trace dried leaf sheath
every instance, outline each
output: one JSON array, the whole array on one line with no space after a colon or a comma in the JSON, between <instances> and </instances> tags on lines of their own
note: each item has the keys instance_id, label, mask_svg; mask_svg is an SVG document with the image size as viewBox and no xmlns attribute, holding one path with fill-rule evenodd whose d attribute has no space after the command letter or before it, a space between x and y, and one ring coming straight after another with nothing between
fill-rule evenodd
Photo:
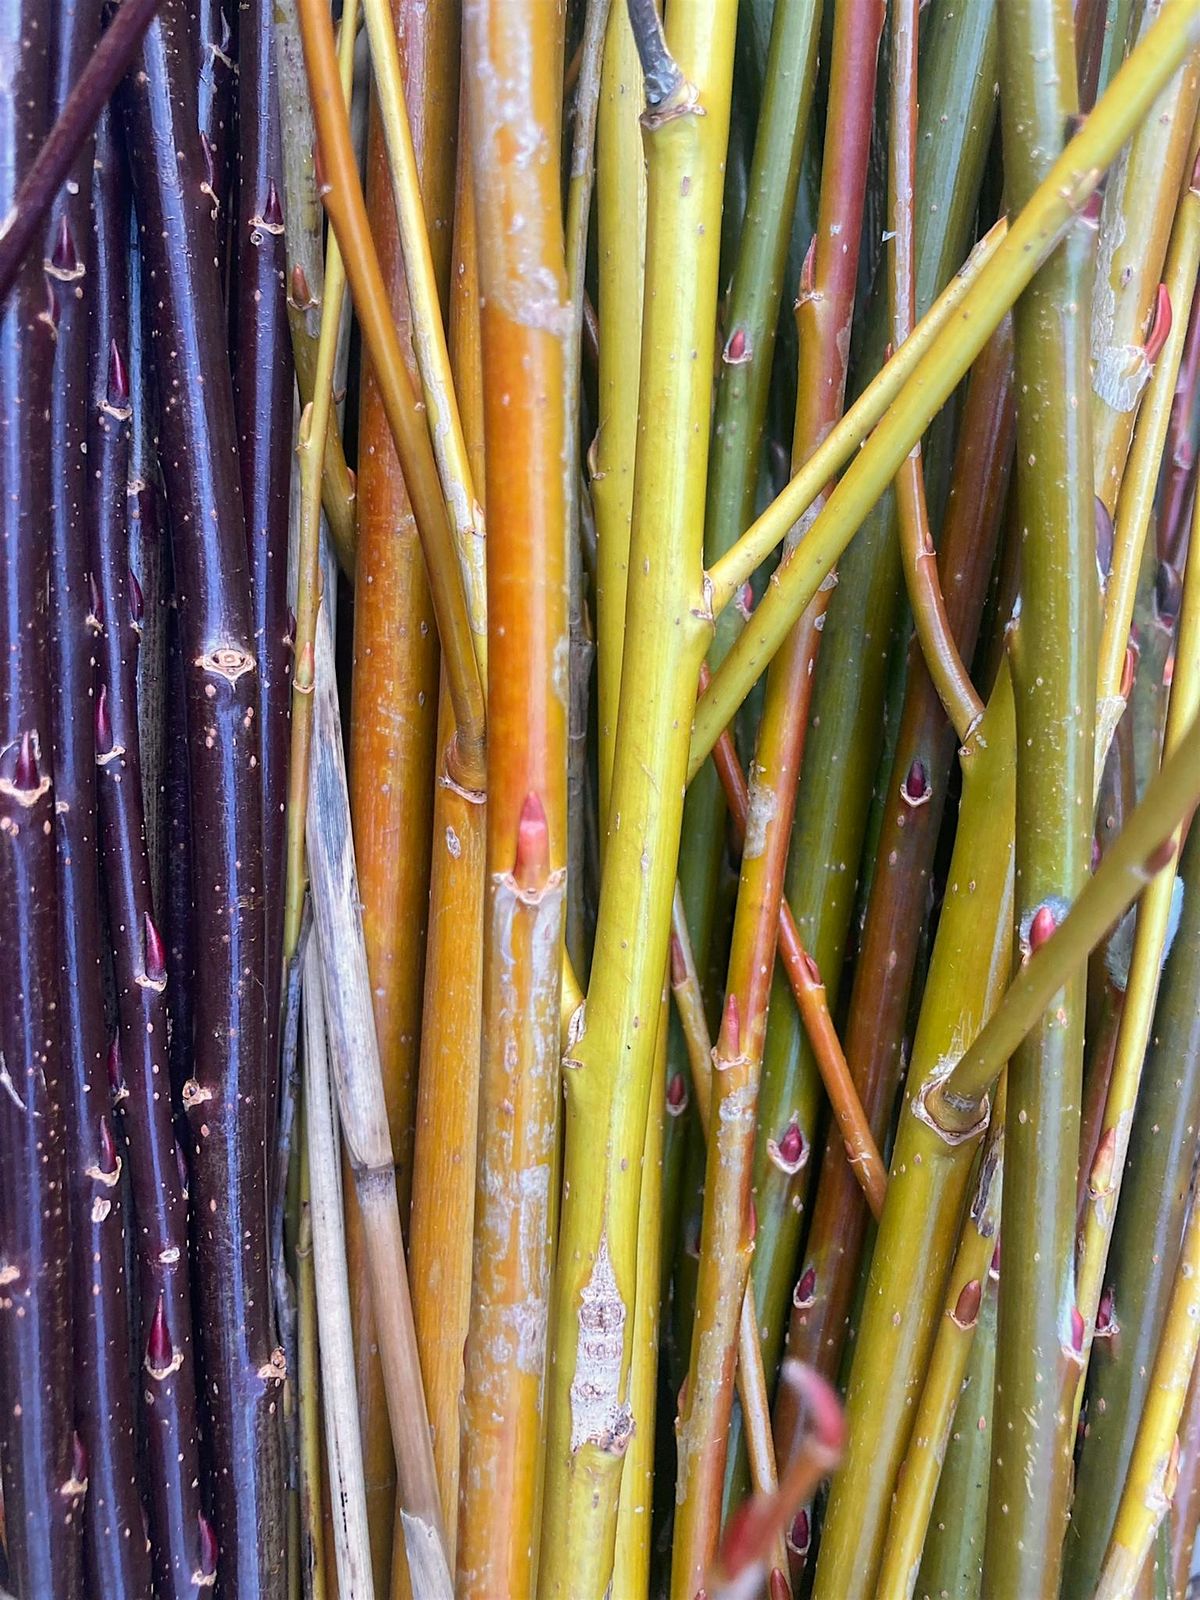
<instances>
[{"instance_id":1,"label":"dried leaf sheath","mask_svg":"<svg viewBox=\"0 0 1200 1600\"><path fill-rule=\"evenodd\" d=\"M157 311L150 322L162 409L163 468L170 504L187 719L195 893L195 1053L184 1095L192 1136L189 1156L196 1213L197 1289L206 1310L200 1326L216 1485L215 1511L224 1583L243 1600L282 1594L284 1544L278 1398L281 1359L273 1347L268 1266L264 1077L266 977L262 901L262 803L258 769L257 670L231 383L223 355L224 321L198 135L192 59L181 5L169 0L149 31L129 91L130 144L148 293Z\"/></svg>"},{"instance_id":2,"label":"dried leaf sheath","mask_svg":"<svg viewBox=\"0 0 1200 1600\"><path fill-rule=\"evenodd\" d=\"M75 1595L79 1576L79 1494L72 1434L71 1308L68 1272L67 1174L56 1002L59 961L47 648L48 539L44 516L50 497L48 414L54 345L54 304L43 271L41 250L27 257L0 312L0 926L0 1254L0 1454L10 1581L21 1595ZM37 4L12 4L0 10L0 57L9 65L0 96L0 211L7 215L45 129L50 100L46 11Z\"/></svg>"},{"instance_id":3,"label":"dried leaf sheath","mask_svg":"<svg viewBox=\"0 0 1200 1600\"><path fill-rule=\"evenodd\" d=\"M464 45L473 69L466 74L480 280L486 458L488 651L488 782L480 1119L471 1322L465 1357L457 1580L463 1597L533 1592L540 1529L537 1522L557 1138L560 994L567 839L567 442L564 436L564 376L569 329L558 151L557 25L553 7L484 0L465 11Z\"/></svg>"},{"instance_id":4,"label":"dried leaf sheath","mask_svg":"<svg viewBox=\"0 0 1200 1600\"><path fill-rule=\"evenodd\" d=\"M100 304L94 320L89 459L92 476L95 696L89 742L98 801L103 875L111 936L119 1029L111 1060L133 1202L133 1235L141 1341L137 1354L147 1501L157 1590L164 1597L191 1596L205 1566L199 1477L198 1382L188 1262L187 1194L177 1150L170 1093L166 956L152 890L145 827L137 702L138 649L143 610L141 593L130 573L128 480L130 451L129 309L126 301L127 197L111 131L105 126L99 146L94 201Z\"/></svg>"}]
</instances>

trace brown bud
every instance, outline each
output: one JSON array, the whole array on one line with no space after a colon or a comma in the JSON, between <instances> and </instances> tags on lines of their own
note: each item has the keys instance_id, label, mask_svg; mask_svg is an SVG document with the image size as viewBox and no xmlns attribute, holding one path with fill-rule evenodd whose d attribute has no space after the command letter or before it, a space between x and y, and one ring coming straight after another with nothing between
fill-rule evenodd
<instances>
[{"instance_id":1,"label":"brown bud","mask_svg":"<svg viewBox=\"0 0 1200 1600\"><path fill-rule=\"evenodd\" d=\"M676 934L672 932L670 939L670 959L671 983L673 988L678 988L687 982L687 968L682 946Z\"/></svg>"},{"instance_id":2,"label":"brown bud","mask_svg":"<svg viewBox=\"0 0 1200 1600\"><path fill-rule=\"evenodd\" d=\"M751 360L752 353L745 329L738 327L731 335L727 342L724 353L725 364L741 364Z\"/></svg>"},{"instance_id":3,"label":"brown bud","mask_svg":"<svg viewBox=\"0 0 1200 1600\"><path fill-rule=\"evenodd\" d=\"M75 277L79 271L79 260L65 210L60 217L59 226L51 257L51 265L56 273L63 277Z\"/></svg>"},{"instance_id":4,"label":"brown bud","mask_svg":"<svg viewBox=\"0 0 1200 1600\"><path fill-rule=\"evenodd\" d=\"M1104 1338L1111 1337L1115 1331L1114 1312L1114 1290L1110 1284L1102 1292L1098 1306L1094 1331L1094 1338Z\"/></svg>"},{"instance_id":5,"label":"brown bud","mask_svg":"<svg viewBox=\"0 0 1200 1600\"><path fill-rule=\"evenodd\" d=\"M40 787L40 778L36 749L33 736L28 730L22 733L17 755L14 773L13 788L19 792L33 793Z\"/></svg>"},{"instance_id":6,"label":"brown bud","mask_svg":"<svg viewBox=\"0 0 1200 1600\"><path fill-rule=\"evenodd\" d=\"M815 1298L816 1278L815 1267L809 1265L802 1273L796 1285L793 1295L793 1302L796 1309L802 1310L807 1308L813 1304Z\"/></svg>"},{"instance_id":7,"label":"brown bud","mask_svg":"<svg viewBox=\"0 0 1200 1600\"><path fill-rule=\"evenodd\" d=\"M98 1125L100 1151L99 1160L100 1172L110 1174L116 1171L118 1166L118 1155L114 1136L108 1117L101 1114Z\"/></svg>"},{"instance_id":8,"label":"brown bud","mask_svg":"<svg viewBox=\"0 0 1200 1600\"><path fill-rule=\"evenodd\" d=\"M961 1289L950 1317L959 1328L966 1330L974 1327L977 1321L982 1298L982 1286L979 1279L973 1277Z\"/></svg>"},{"instance_id":9,"label":"brown bud","mask_svg":"<svg viewBox=\"0 0 1200 1600\"><path fill-rule=\"evenodd\" d=\"M910 806L918 806L926 803L930 799L932 791L925 765L920 758L914 758L901 785L901 798Z\"/></svg>"},{"instance_id":10,"label":"brown bud","mask_svg":"<svg viewBox=\"0 0 1200 1600\"><path fill-rule=\"evenodd\" d=\"M122 1063L118 1036L114 1035L109 1047L106 1064L110 1089L115 1100L123 1097L127 1091L124 1084Z\"/></svg>"},{"instance_id":11,"label":"brown bud","mask_svg":"<svg viewBox=\"0 0 1200 1600\"><path fill-rule=\"evenodd\" d=\"M167 1325L165 1309L164 1297L160 1292L147 1337L146 1358L147 1366L157 1372L161 1373L170 1369L174 1360L174 1348Z\"/></svg>"},{"instance_id":12,"label":"brown bud","mask_svg":"<svg viewBox=\"0 0 1200 1600\"><path fill-rule=\"evenodd\" d=\"M1111 571L1114 548L1114 530L1113 517L1104 502L1099 496L1094 496L1094 516L1096 559L1101 582L1106 582Z\"/></svg>"},{"instance_id":13,"label":"brown bud","mask_svg":"<svg viewBox=\"0 0 1200 1600\"><path fill-rule=\"evenodd\" d=\"M686 1084L682 1074L676 1073L669 1079L667 1087L667 1109L669 1116L681 1116L687 1106L688 1100Z\"/></svg>"},{"instance_id":14,"label":"brown bud","mask_svg":"<svg viewBox=\"0 0 1200 1600\"><path fill-rule=\"evenodd\" d=\"M781 1569L775 1567L771 1569L768 1584L768 1600L790 1600L791 1590L787 1578Z\"/></svg>"},{"instance_id":15,"label":"brown bud","mask_svg":"<svg viewBox=\"0 0 1200 1600\"><path fill-rule=\"evenodd\" d=\"M802 1557L806 1555L810 1546L811 1530L809 1513L807 1509L801 1509L796 1515L787 1536L787 1542L790 1547L798 1556Z\"/></svg>"},{"instance_id":16,"label":"brown bud","mask_svg":"<svg viewBox=\"0 0 1200 1600\"><path fill-rule=\"evenodd\" d=\"M732 992L727 997L716 1047L716 1056L720 1061L727 1062L735 1060L740 1053L740 1009L737 994Z\"/></svg>"},{"instance_id":17,"label":"brown bud","mask_svg":"<svg viewBox=\"0 0 1200 1600\"><path fill-rule=\"evenodd\" d=\"M268 178L268 193L261 212L263 224L269 228L281 228L284 224L284 216L281 200L273 179Z\"/></svg>"},{"instance_id":18,"label":"brown bud","mask_svg":"<svg viewBox=\"0 0 1200 1600\"><path fill-rule=\"evenodd\" d=\"M1117 1147L1117 1131L1115 1127L1108 1127L1103 1133L1098 1145L1089 1176L1089 1191L1094 1198L1108 1194L1112 1191Z\"/></svg>"}]
</instances>

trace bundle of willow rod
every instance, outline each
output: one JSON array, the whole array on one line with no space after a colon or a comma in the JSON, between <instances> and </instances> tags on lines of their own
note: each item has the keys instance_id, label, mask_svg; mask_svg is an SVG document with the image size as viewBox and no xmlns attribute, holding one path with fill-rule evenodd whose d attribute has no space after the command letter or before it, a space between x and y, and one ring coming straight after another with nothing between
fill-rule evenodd
<instances>
[{"instance_id":1,"label":"bundle of willow rod","mask_svg":"<svg viewBox=\"0 0 1200 1600\"><path fill-rule=\"evenodd\" d=\"M1200 1577L1200 720L1200 0L130 0L0 0L0 1594L18 1600L786 1600L1186 1600Z\"/></svg>"}]
</instances>

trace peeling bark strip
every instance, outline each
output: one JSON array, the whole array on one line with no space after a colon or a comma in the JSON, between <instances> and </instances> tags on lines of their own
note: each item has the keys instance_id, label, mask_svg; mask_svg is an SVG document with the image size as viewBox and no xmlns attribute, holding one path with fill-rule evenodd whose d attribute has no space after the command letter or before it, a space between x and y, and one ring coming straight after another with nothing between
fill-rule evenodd
<instances>
[{"instance_id":1,"label":"peeling bark strip","mask_svg":"<svg viewBox=\"0 0 1200 1600\"><path fill-rule=\"evenodd\" d=\"M216 1533L222 1592L242 1600L282 1596L284 1585L281 1449L271 1323L264 1104L266 981L263 922L262 797L257 718L259 695L243 511L220 282L213 253L210 187L198 134L197 65L181 0L170 0L147 34L128 94L131 153L162 415L163 468L172 509L172 537L185 693L193 829L196 1029L191 1076L212 1096L189 1109L198 1287L205 1309L201 1340L215 1480Z\"/></svg>"},{"instance_id":2,"label":"peeling bark strip","mask_svg":"<svg viewBox=\"0 0 1200 1600\"><path fill-rule=\"evenodd\" d=\"M624 1452L634 1429L631 1407L621 1394L622 1335L628 1312L620 1293L612 1265L606 1234L602 1236L590 1279L582 1289L579 1313L579 1335L574 1374L570 1388L572 1421L571 1448L575 1452L586 1442L615 1453Z\"/></svg>"},{"instance_id":3,"label":"peeling bark strip","mask_svg":"<svg viewBox=\"0 0 1200 1600\"><path fill-rule=\"evenodd\" d=\"M0 313L0 928L0 1048L9 1092L0 1095L0 1457L11 1585L20 1595L74 1596L79 1582L78 1504L58 1492L73 1476L70 1287L57 990L60 951L57 907L47 657L49 414L56 309L38 250L27 258ZM6 65L0 96L0 216L8 214L45 131L50 104L48 10L35 2L0 7L0 58Z\"/></svg>"},{"instance_id":4,"label":"peeling bark strip","mask_svg":"<svg viewBox=\"0 0 1200 1600\"><path fill-rule=\"evenodd\" d=\"M130 577L128 482L132 408L126 355L129 345L128 266L129 202L113 129L106 115L101 129L93 187L97 296L92 322L91 431L88 454L92 477L94 652L97 662L95 785L98 793L103 873L112 938L122 1079L126 1092L120 1108L132 1183L140 1317L145 1475L156 1591L164 1600L193 1595L201 1558L197 1391L187 1251L187 1198L176 1158L168 1054L167 964L157 927L146 838L137 705L140 602Z\"/></svg>"},{"instance_id":5,"label":"peeling bark strip","mask_svg":"<svg viewBox=\"0 0 1200 1600\"><path fill-rule=\"evenodd\" d=\"M87 1496L82 1502L87 1573L97 1590L118 1600L140 1600L150 1589L150 1567L135 1457L136 1402L128 1377L131 1365L121 1164L108 1115L109 1089L105 1063L108 1041L104 1001L93 714L96 599L89 581L89 340L103 320L97 303L105 288L89 225L94 141L89 137L51 213L46 273L58 314L51 397L51 680L55 815L60 916L59 1006L70 1181L74 1331L75 1428L86 1460ZM95 46L99 12L81 4L60 8L54 54L55 101L60 107ZM125 191L111 143L99 153L113 174L110 193ZM124 297L124 254L128 238L128 206L122 211L118 293Z\"/></svg>"}]
</instances>

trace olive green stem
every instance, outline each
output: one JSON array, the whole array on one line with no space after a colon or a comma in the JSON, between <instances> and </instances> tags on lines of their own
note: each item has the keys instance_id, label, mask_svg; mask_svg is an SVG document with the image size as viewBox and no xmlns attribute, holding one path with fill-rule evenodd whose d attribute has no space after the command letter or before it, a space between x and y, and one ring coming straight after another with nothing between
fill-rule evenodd
<instances>
[{"instance_id":1,"label":"olive green stem","mask_svg":"<svg viewBox=\"0 0 1200 1600\"><path fill-rule=\"evenodd\" d=\"M1047 173L957 308L953 324L926 351L813 524L775 574L774 582L697 706L689 768L696 771L772 657L912 448L978 355L984 343L1054 249L1097 188L1103 174L1200 35L1200 19L1188 0L1166 0L1157 20L1128 57L1103 99ZM798 474L746 535L764 555L779 542L828 480L828 473L815 485L808 473ZM891 360L898 361L911 340Z\"/></svg>"}]
</instances>

